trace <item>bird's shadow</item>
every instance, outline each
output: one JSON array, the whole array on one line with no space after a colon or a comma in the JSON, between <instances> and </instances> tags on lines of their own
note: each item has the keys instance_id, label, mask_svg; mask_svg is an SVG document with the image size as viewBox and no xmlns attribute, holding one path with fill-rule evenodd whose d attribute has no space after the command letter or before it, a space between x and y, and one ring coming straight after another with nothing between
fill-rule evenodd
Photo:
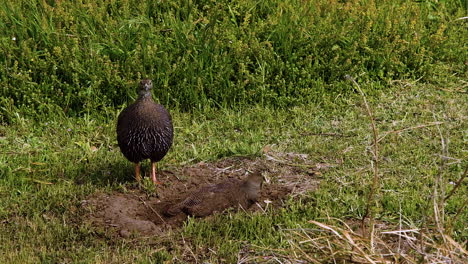
<instances>
[{"instance_id":1,"label":"bird's shadow","mask_svg":"<svg viewBox=\"0 0 468 264\"><path fill-rule=\"evenodd\" d=\"M104 186L124 184L131 183L136 183L135 174L135 168L134 164L125 160L104 164L90 164L87 168L82 171L77 173L78 174L74 179L76 184L85 184L89 183L98 186ZM141 171L142 175L148 175L150 167L147 162L143 162L141 167Z\"/></svg>"}]
</instances>

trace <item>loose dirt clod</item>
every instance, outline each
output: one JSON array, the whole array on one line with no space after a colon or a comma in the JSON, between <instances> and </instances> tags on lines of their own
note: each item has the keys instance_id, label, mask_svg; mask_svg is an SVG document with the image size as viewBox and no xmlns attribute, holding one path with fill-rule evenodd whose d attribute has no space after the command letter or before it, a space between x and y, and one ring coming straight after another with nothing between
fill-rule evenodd
<instances>
[{"instance_id":1,"label":"loose dirt clod","mask_svg":"<svg viewBox=\"0 0 468 264\"><path fill-rule=\"evenodd\" d=\"M177 168L170 171L164 171L160 173L160 178L165 184L157 187L157 197L148 198L147 194L137 188L126 193L105 194L101 193L95 194L87 199L83 206L88 212L85 220L98 227L103 227L107 229L114 228L124 239L133 236L148 236L161 235L174 228L180 227L188 215L183 213L172 216L166 213L167 209L183 201L189 194L203 186L214 184L228 180L237 181L245 178L248 171L263 170L262 174L265 179L256 204L250 207L249 211L261 210L269 206L281 206L282 200L291 194L295 196L317 189L319 183L318 170L325 168L317 165L308 164L299 166L275 160L266 160L242 158L229 158L211 163L202 162L188 167Z\"/></svg>"}]
</instances>

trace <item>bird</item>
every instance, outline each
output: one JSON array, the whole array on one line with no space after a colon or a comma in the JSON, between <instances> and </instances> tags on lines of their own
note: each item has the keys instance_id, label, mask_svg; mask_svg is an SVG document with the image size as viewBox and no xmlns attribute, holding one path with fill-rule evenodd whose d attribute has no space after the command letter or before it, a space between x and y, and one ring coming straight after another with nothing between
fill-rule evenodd
<instances>
[{"instance_id":1,"label":"bird","mask_svg":"<svg viewBox=\"0 0 468 264\"><path fill-rule=\"evenodd\" d=\"M215 212L220 212L230 207L239 206L246 209L256 202L263 182L263 177L260 171L255 171L249 175L245 180L233 179L228 179L220 183L203 186L188 195L185 199L173 206L171 206L165 210L165 215L170 216L175 216L183 212L187 215L198 217L204 217L210 215Z\"/></svg>"},{"instance_id":2,"label":"bird","mask_svg":"<svg viewBox=\"0 0 468 264\"><path fill-rule=\"evenodd\" d=\"M151 79L144 79L139 82L138 96L137 100L126 108L119 114L117 124L117 138L118 144L122 153L127 159L135 164L135 177L138 182L141 182L140 167L140 163L146 159L150 159L151 163L151 179L154 184L162 184L156 179L157 169L156 163L160 161L167 153L171 147L173 142L173 129L172 118L170 114L162 105L158 104L153 100L151 92L153 85Z\"/></svg>"}]
</instances>

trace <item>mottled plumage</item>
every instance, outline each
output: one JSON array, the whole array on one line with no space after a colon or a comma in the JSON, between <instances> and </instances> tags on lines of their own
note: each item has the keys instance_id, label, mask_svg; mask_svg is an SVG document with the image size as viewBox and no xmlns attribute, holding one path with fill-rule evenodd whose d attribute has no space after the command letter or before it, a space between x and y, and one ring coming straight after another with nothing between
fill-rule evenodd
<instances>
[{"instance_id":1,"label":"mottled plumage","mask_svg":"<svg viewBox=\"0 0 468 264\"><path fill-rule=\"evenodd\" d=\"M166 214L170 216L174 216L182 212L188 215L199 217L207 216L216 211L219 212L231 207L240 206L245 209L246 209L256 202L262 184L263 178L260 172L253 172L245 180L229 179L220 183L203 186L190 194L181 202L167 209Z\"/></svg>"},{"instance_id":2,"label":"mottled plumage","mask_svg":"<svg viewBox=\"0 0 468 264\"><path fill-rule=\"evenodd\" d=\"M153 182L158 183L156 179L156 167L155 163L159 161L166 155L172 144L173 140L173 128L171 116L167 110L161 105L154 102L151 95L152 84L151 80L145 79L140 82L139 91L139 96L135 103L129 106L120 113L117 125L117 140L122 153L130 161L136 163L135 172L135 178L140 181L140 170L139 163L146 159L150 159L152 164L152 178Z\"/></svg>"}]
</instances>

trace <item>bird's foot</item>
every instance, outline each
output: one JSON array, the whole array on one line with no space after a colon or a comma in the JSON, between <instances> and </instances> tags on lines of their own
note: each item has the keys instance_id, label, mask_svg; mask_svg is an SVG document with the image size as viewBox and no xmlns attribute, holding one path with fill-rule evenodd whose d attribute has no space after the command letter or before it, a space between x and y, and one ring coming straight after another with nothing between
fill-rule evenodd
<instances>
[{"instance_id":1,"label":"bird's foot","mask_svg":"<svg viewBox=\"0 0 468 264\"><path fill-rule=\"evenodd\" d=\"M153 180L153 183L156 185L162 185L162 182L161 182L157 180Z\"/></svg>"}]
</instances>

